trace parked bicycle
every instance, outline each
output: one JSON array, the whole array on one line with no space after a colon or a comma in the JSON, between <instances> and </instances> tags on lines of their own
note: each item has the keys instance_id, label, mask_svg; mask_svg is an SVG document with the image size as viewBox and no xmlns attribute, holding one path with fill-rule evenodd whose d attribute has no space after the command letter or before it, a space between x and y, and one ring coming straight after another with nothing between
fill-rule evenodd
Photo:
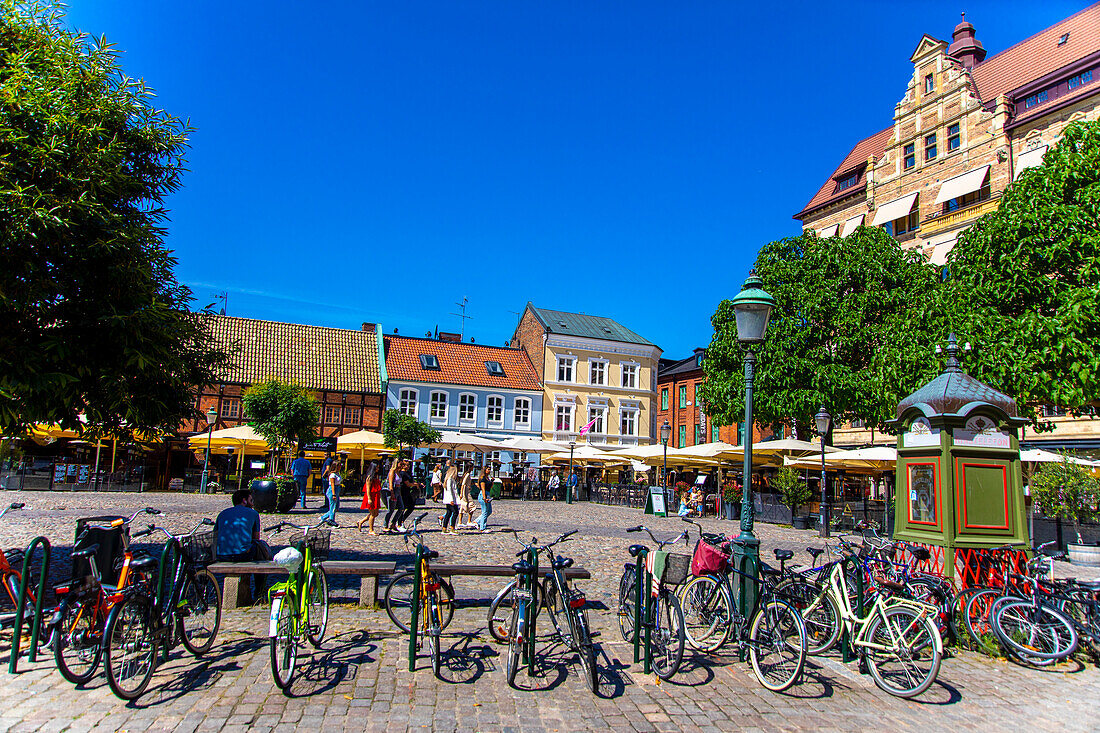
<instances>
[{"instance_id":1,"label":"parked bicycle","mask_svg":"<svg viewBox=\"0 0 1100 733\"><path fill-rule=\"evenodd\" d=\"M387 614L395 625L404 633L409 633L413 614L412 609L413 599L416 588L424 580L416 574L416 567L396 574L386 586L383 597ZM428 584L439 587L433 592L437 593L441 631L447 627L452 619L454 611L454 592L450 583L445 579L430 571L428 566ZM418 524L427 515L425 513L417 517L413 526L417 531L412 534L417 545L427 549L418 530ZM404 543L409 546L408 535ZM438 556L437 552L433 558Z\"/></svg>"},{"instance_id":2,"label":"parked bicycle","mask_svg":"<svg viewBox=\"0 0 1100 733\"><path fill-rule=\"evenodd\" d=\"M160 531L166 536L168 548L162 557L173 558L170 567L161 566L161 573L156 584L130 584L107 598L114 605L107 619L104 635L104 661L109 686L116 696L126 700L136 699L145 691L155 670L159 653L163 650L166 656L178 639L195 658L201 657L214 643L220 624L221 600L220 587L212 574L181 545L181 541L194 536L201 528L214 526L211 519L203 519L185 535L175 535L163 527L151 524L147 529L133 534L132 539Z\"/></svg>"},{"instance_id":3,"label":"parked bicycle","mask_svg":"<svg viewBox=\"0 0 1100 733\"><path fill-rule=\"evenodd\" d=\"M418 565L394 578L388 586L385 595L387 612L393 622L407 634L412 634L415 625L415 640L410 640L410 671L413 664L413 655L423 647L427 646L434 675L441 678L442 666L441 634L453 614L453 593L430 568L430 561L437 558L439 553L427 547L418 528L427 513L421 513L405 533L404 540L407 548L412 537L416 546L414 551L421 559Z\"/></svg>"},{"instance_id":4,"label":"parked bicycle","mask_svg":"<svg viewBox=\"0 0 1100 733\"><path fill-rule=\"evenodd\" d=\"M22 580L22 567L25 557L24 548L9 548L0 553L0 584L4 589L4 602L0 607L0 628L7 628L13 626L18 614L18 601L19 591ZM23 607L23 622L26 633L30 633L29 624L33 623L37 596L32 588L28 586ZM51 644L51 628L44 618L38 637L40 647ZM14 502L0 510L0 519L9 512L23 509L25 504L21 502Z\"/></svg>"},{"instance_id":5,"label":"parked bicycle","mask_svg":"<svg viewBox=\"0 0 1100 733\"><path fill-rule=\"evenodd\" d=\"M299 647L304 637L315 648L320 648L327 627L328 613L328 581L320 563L330 549L331 527L338 526L329 519L323 519L315 526L301 526L284 520L265 530L274 536L288 527L302 533L301 539L294 541L291 547L277 554L274 560L288 570L289 579L273 584L268 591L270 604L269 627L270 664L275 685L285 692L290 688L295 673Z\"/></svg>"}]
</instances>

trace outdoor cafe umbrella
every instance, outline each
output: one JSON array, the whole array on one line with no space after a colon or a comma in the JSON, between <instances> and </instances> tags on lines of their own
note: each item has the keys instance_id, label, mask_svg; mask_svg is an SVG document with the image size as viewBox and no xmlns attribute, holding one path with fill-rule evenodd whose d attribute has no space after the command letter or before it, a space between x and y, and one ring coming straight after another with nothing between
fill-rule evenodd
<instances>
[{"instance_id":1,"label":"outdoor cafe umbrella","mask_svg":"<svg viewBox=\"0 0 1100 733\"><path fill-rule=\"evenodd\" d=\"M601 464L609 464L630 463L629 457L620 452L611 452L598 449L588 445L581 445L572 452L572 460L576 463L586 464L590 463ZM548 456L548 460L552 462L563 461L570 461L571 451L562 451Z\"/></svg>"},{"instance_id":2,"label":"outdoor cafe umbrella","mask_svg":"<svg viewBox=\"0 0 1100 733\"><path fill-rule=\"evenodd\" d=\"M483 453L487 450L501 450L501 442L475 433L464 433L456 431L442 431L440 441L430 444L429 448L457 450L471 450Z\"/></svg>"},{"instance_id":3,"label":"outdoor cafe umbrella","mask_svg":"<svg viewBox=\"0 0 1100 733\"><path fill-rule=\"evenodd\" d=\"M1068 461L1070 463L1094 467L1100 465L1100 462L1079 458L1077 457L1036 448L1023 450L1020 453L1020 461L1028 463L1040 463Z\"/></svg>"},{"instance_id":4,"label":"outdoor cafe umbrella","mask_svg":"<svg viewBox=\"0 0 1100 733\"><path fill-rule=\"evenodd\" d=\"M371 458L376 458L383 451L388 450L385 445L383 434L372 431L361 430L337 437L336 443L338 450L358 450L361 471L363 469L368 452Z\"/></svg>"},{"instance_id":5,"label":"outdoor cafe umbrella","mask_svg":"<svg viewBox=\"0 0 1100 733\"><path fill-rule=\"evenodd\" d=\"M204 449L209 438L209 444L212 450L216 448L224 449L228 448L239 449L240 453L238 472L238 489L242 485L244 473L243 469L245 457L250 451L254 453L266 453L270 447L266 440L248 424L213 431L209 434L205 431L197 433L189 438L189 445L192 450Z\"/></svg>"},{"instance_id":6,"label":"outdoor cafe umbrella","mask_svg":"<svg viewBox=\"0 0 1100 733\"><path fill-rule=\"evenodd\" d=\"M562 445L534 438L523 436L516 436L499 441L498 447L515 452L545 454L559 452L563 449Z\"/></svg>"},{"instance_id":7,"label":"outdoor cafe umbrella","mask_svg":"<svg viewBox=\"0 0 1100 733\"><path fill-rule=\"evenodd\" d=\"M867 472L876 473L894 470L897 458L897 450L891 446L875 446L871 447L851 450L834 450L834 452L826 452L825 463L827 469L840 470L848 470L863 473ZM816 457L810 456L801 458L785 457L784 464L798 468L819 469L821 465L820 452Z\"/></svg>"}]
</instances>

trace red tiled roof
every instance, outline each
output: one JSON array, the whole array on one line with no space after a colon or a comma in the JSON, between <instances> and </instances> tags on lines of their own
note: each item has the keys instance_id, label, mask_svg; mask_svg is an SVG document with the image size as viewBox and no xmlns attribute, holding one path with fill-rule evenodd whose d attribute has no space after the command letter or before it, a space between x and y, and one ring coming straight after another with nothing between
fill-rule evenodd
<instances>
[{"instance_id":1,"label":"red tiled roof","mask_svg":"<svg viewBox=\"0 0 1100 733\"><path fill-rule=\"evenodd\" d=\"M999 96L1068 65L1100 49L1100 2L1088 7L1023 41L987 59L971 71L982 103L991 102ZM1058 41L1064 33L1070 33L1066 43L1059 46Z\"/></svg>"},{"instance_id":2,"label":"red tiled roof","mask_svg":"<svg viewBox=\"0 0 1100 733\"><path fill-rule=\"evenodd\" d=\"M515 348L487 346L463 342L452 342L433 339L396 336L384 336L387 377L391 380L424 382L539 391L541 386L536 372L525 350ZM440 369L423 369L419 355L434 355L438 360ZM485 362L500 362L504 375L489 375Z\"/></svg>"},{"instance_id":3,"label":"red tiled roof","mask_svg":"<svg viewBox=\"0 0 1100 733\"><path fill-rule=\"evenodd\" d=\"M894 128L892 126L857 143L820 189L801 211L792 218L799 219L807 212L833 202L863 191L865 187L865 173L861 174L859 184L834 194L837 183L834 179L839 175L866 162L871 155L879 157L884 154L892 137Z\"/></svg>"}]
</instances>

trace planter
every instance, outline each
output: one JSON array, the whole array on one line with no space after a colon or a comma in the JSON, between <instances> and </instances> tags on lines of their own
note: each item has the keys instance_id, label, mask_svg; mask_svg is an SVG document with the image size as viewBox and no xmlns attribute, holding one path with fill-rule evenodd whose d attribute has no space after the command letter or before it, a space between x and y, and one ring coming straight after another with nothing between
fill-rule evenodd
<instances>
[{"instance_id":1,"label":"planter","mask_svg":"<svg viewBox=\"0 0 1100 733\"><path fill-rule=\"evenodd\" d=\"M284 490L280 497L277 483L274 479L262 478L253 480L250 485L253 497L254 508L261 513L289 513L299 499L297 485L292 486L290 491Z\"/></svg>"},{"instance_id":2,"label":"planter","mask_svg":"<svg viewBox=\"0 0 1100 733\"><path fill-rule=\"evenodd\" d=\"M1100 546L1096 545L1084 545L1071 543L1066 546L1071 564L1093 567L1100 567Z\"/></svg>"},{"instance_id":3,"label":"planter","mask_svg":"<svg viewBox=\"0 0 1100 733\"><path fill-rule=\"evenodd\" d=\"M811 520L809 516L796 516L792 518L792 525L795 530L805 530L810 528Z\"/></svg>"}]
</instances>

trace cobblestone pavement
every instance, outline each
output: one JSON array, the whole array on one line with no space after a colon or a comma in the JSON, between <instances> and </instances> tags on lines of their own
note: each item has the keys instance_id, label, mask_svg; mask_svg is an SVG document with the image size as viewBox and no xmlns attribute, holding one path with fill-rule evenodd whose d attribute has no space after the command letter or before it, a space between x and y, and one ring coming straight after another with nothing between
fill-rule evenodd
<instances>
[{"instance_id":1,"label":"cobblestone pavement","mask_svg":"<svg viewBox=\"0 0 1100 733\"><path fill-rule=\"evenodd\" d=\"M165 731L335 729L394 731L411 729L505 731L582 730L853 730L978 729L1099 730L1100 670L1072 664L1040 672L964 651L945 659L937 684L915 702L891 698L837 656L810 659L802 684L781 696L764 690L734 652L711 656L687 653L680 674L671 682L658 682L631 663L631 648L620 640L612 607L626 546L636 539L622 528L645 520L662 536L673 536L685 525L671 518L643 518L639 510L595 505L497 501L490 525L509 526L547 540L568 529L581 530L564 551L594 574L583 586L594 603L593 621L600 634L601 695L595 697L583 686L576 661L548 636L541 639L542 663L535 678L518 677L527 690L514 691L504 682L502 650L485 631L485 601L501 581L455 578L456 593L463 601L446 636L444 681L434 679L427 656L418 657L416 673L407 671L406 639L396 635L384 611L362 610L346 603L356 596L352 587L336 587L329 634L321 649L304 651L290 697L284 695L271 683L264 607L225 613L216 646L199 661L177 648L158 670L146 695L129 705L113 697L101 676L80 691L63 681L48 656L33 664L22 661L19 675L6 674L8 636L0 636L0 730L150 730ZM42 533L58 546L54 567L63 568L75 518L153 505L166 511L165 525L182 530L225 506L226 496L2 492L0 502L25 501L28 507L5 517L0 546L19 546ZM425 538L449 562L510 563L517 546L510 532L446 537L433 530ZM408 559L401 538L358 534L353 527L334 532L333 557L389 556L403 562ZM819 542L813 533L757 524L765 554L775 546L799 550ZM705 520L707 527L731 531L733 523ZM350 524L357 511L340 514L341 524Z\"/></svg>"}]
</instances>

